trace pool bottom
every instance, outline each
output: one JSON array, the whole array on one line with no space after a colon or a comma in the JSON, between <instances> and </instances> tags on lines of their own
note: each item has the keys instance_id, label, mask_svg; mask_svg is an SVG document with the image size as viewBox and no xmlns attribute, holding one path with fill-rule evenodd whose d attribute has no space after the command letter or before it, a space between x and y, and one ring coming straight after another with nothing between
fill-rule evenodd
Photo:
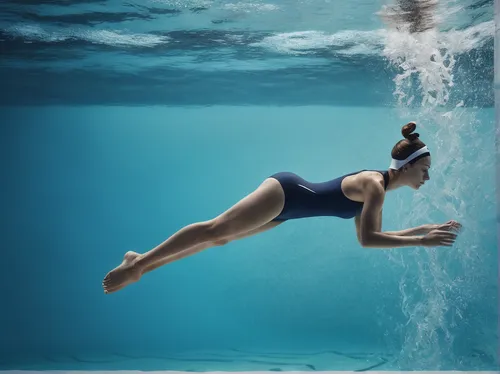
<instances>
[{"instance_id":1,"label":"pool bottom","mask_svg":"<svg viewBox=\"0 0 500 374\"><path fill-rule=\"evenodd\" d=\"M245 373L293 372L295 373L316 371L327 372L354 372L367 371L376 372L391 371L402 372L402 358L389 353L343 352L332 350L309 353L274 352L264 353L249 352L238 350L194 352L179 354L166 354L137 352L133 354L116 353L112 354L85 354L79 353L59 355L18 355L9 358L9 362L0 362L0 371L14 371L18 373L51 372L95 372L118 371L124 374L138 372L176 373L197 372L209 373L224 372ZM421 370L427 368L459 372L471 371L498 373L495 360L487 354L480 355L477 351L472 357L460 357L459 364L440 362L420 364L420 368L405 359L404 370Z\"/></svg>"},{"instance_id":2,"label":"pool bottom","mask_svg":"<svg viewBox=\"0 0 500 374\"><path fill-rule=\"evenodd\" d=\"M90 373L94 374L97 371L81 371L77 370L65 371L26 371L12 370L10 371L2 371L3 373L22 374L33 374L37 373L46 374L50 373L65 374L70 374L74 373L83 374ZM369 371L372 373L396 373L419 374L435 374L442 373L442 371L404 371L392 370L390 371ZM245 372L241 371L236 372L218 371L204 372L205 373L221 373L228 374L232 373L245 374L245 373L252 374L263 374L274 373L271 371L249 371ZM498 371L447 371L447 373L490 374L498 374ZM108 371L98 370L97 372L104 374L129 374L142 373L146 371ZM156 374L164 373L173 374L183 374L187 372L183 371L147 371L147 373ZM347 374L359 372L360 371L320 371L324 373ZM300 374L307 372L292 371L288 373Z\"/></svg>"}]
</instances>

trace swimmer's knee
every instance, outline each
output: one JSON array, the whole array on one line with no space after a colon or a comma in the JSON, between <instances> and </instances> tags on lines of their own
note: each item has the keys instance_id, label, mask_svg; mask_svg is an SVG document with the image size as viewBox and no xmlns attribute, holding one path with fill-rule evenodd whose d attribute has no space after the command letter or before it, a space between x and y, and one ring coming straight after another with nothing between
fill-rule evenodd
<instances>
[{"instance_id":1,"label":"swimmer's knee","mask_svg":"<svg viewBox=\"0 0 500 374\"><path fill-rule=\"evenodd\" d=\"M216 219L211 219L213 220L204 221L193 224L193 228L196 228L194 234L198 239L200 243L210 243L215 246L219 246L227 244L231 240L227 234L229 230L228 226L223 225Z\"/></svg>"},{"instance_id":2,"label":"swimmer's knee","mask_svg":"<svg viewBox=\"0 0 500 374\"><path fill-rule=\"evenodd\" d=\"M228 238L234 235L234 229L231 221L225 220L221 220L216 218L212 220L207 223L206 232L209 241L214 242L226 242L229 240Z\"/></svg>"}]
</instances>

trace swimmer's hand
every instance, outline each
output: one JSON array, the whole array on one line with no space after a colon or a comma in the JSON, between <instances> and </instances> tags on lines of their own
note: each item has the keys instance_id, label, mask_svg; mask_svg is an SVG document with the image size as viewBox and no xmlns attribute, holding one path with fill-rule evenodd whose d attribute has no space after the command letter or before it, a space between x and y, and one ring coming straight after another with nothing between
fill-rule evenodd
<instances>
[{"instance_id":1,"label":"swimmer's hand","mask_svg":"<svg viewBox=\"0 0 500 374\"><path fill-rule=\"evenodd\" d=\"M426 247L445 246L452 246L456 239L457 235L456 233L450 231L446 231L438 229L436 229L431 231L426 235L421 238L421 244Z\"/></svg>"},{"instance_id":2,"label":"swimmer's hand","mask_svg":"<svg viewBox=\"0 0 500 374\"><path fill-rule=\"evenodd\" d=\"M462 227L462 226L459 222L452 220L449 221L443 224L439 224L435 225L434 229L445 231L454 232L458 233L461 231Z\"/></svg>"}]
</instances>

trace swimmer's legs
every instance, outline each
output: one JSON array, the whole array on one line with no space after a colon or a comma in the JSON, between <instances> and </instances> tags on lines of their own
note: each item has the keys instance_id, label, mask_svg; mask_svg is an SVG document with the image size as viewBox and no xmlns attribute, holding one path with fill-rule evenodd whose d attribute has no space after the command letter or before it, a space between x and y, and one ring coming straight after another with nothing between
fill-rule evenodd
<instances>
[{"instance_id":1,"label":"swimmer's legs","mask_svg":"<svg viewBox=\"0 0 500 374\"><path fill-rule=\"evenodd\" d=\"M177 260L191 254L210 247L215 243L224 241L256 229L270 222L280 213L284 205L284 192L279 182L273 178L268 178L254 191L223 213L212 220L191 224L181 229L155 248L137 257L135 252L129 252L125 255L123 263L107 274L103 281L103 286L106 293L114 292L133 282L138 281L146 269L151 267L172 257ZM194 251L195 246L198 250Z\"/></svg>"},{"instance_id":2,"label":"swimmer's legs","mask_svg":"<svg viewBox=\"0 0 500 374\"><path fill-rule=\"evenodd\" d=\"M144 269L143 273L144 274L164 265L189 256L196 253L200 252L211 247L218 246L222 246L227 244L233 241L238 240L258 234L276 227L284 221L272 221L260 227L242 234L227 238L219 241L202 243L196 246L192 247L180 252L175 255L165 258L151 265ZM135 256L141 256L136 253Z\"/></svg>"}]
</instances>

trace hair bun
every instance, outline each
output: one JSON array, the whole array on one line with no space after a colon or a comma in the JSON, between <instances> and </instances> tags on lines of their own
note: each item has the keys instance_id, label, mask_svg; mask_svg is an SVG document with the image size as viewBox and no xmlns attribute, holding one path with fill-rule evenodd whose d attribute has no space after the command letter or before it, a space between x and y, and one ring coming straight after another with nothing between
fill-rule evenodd
<instances>
[{"instance_id":1,"label":"hair bun","mask_svg":"<svg viewBox=\"0 0 500 374\"><path fill-rule=\"evenodd\" d=\"M406 125L402 127L402 133L403 137L411 141L415 140L415 139L419 138L419 134L417 133L413 133L414 130L415 132L416 127L416 123L414 122L410 122L406 124Z\"/></svg>"}]
</instances>

